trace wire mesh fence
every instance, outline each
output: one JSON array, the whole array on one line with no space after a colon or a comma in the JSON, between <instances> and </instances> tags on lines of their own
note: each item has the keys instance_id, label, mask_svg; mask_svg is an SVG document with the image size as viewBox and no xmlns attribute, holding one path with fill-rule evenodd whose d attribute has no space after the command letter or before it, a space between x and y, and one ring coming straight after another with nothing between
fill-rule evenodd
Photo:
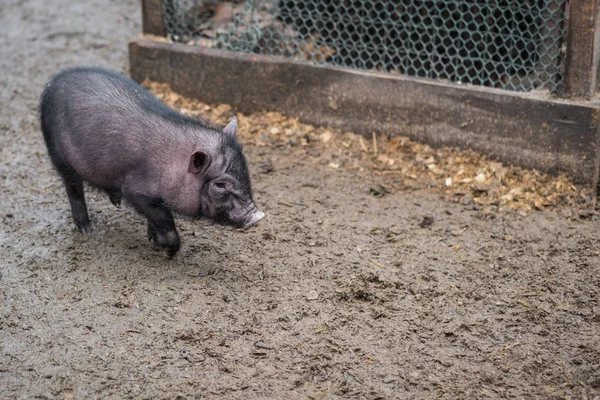
<instances>
[{"instance_id":1,"label":"wire mesh fence","mask_svg":"<svg viewBox=\"0 0 600 400\"><path fill-rule=\"evenodd\" d=\"M162 0L164 21L169 37L175 41L245 52L287 57L297 60L368 70L520 91L541 90L557 93L562 89L565 50L562 42L566 31L567 0L312 0L253 0L226 2L214 0Z\"/></svg>"}]
</instances>

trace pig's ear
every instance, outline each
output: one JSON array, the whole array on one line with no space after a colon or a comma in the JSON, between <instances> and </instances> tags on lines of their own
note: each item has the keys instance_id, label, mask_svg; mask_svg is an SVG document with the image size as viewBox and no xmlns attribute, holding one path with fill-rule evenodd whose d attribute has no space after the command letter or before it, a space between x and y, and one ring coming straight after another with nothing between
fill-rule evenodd
<instances>
[{"instance_id":1,"label":"pig's ear","mask_svg":"<svg viewBox=\"0 0 600 400\"><path fill-rule=\"evenodd\" d=\"M201 172L210 162L210 158L208 154L202 151L196 151L191 155L188 170L189 173L197 174Z\"/></svg>"},{"instance_id":2,"label":"pig's ear","mask_svg":"<svg viewBox=\"0 0 600 400\"><path fill-rule=\"evenodd\" d=\"M236 135L237 125L237 118L234 116L233 118L223 130L223 133L226 135L231 136L235 136Z\"/></svg>"}]
</instances>

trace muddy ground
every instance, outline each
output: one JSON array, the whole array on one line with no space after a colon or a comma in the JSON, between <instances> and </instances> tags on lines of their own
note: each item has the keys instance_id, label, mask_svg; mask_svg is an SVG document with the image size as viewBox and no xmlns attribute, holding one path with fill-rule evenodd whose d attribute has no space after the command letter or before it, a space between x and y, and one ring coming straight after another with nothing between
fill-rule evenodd
<instances>
[{"instance_id":1,"label":"muddy ground","mask_svg":"<svg viewBox=\"0 0 600 400\"><path fill-rule=\"evenodd\" d=\"M4 72L0 94L0 398L314 398L474 398L598 398L600 394L600 223L596 214L556 208L527 212L487 210L475 204L448 201L435 187L398 184L393 175L377 174L368 168L339 168L317 150L299 153L293 145L245 143L257 200L267 214L265 222L247 232L178 218L184 245L173 261L152 250L145 238L145 222L128 208L115 209L104 195L87 192L94 231L88 237L78 233L72 224L65 193L45 153L36 114L38 96L49 76L67 65L96 64L127 72L126 42L141 31L138 1L4 0L0 12L0 65Z\"/></svg>"}]
</instances>

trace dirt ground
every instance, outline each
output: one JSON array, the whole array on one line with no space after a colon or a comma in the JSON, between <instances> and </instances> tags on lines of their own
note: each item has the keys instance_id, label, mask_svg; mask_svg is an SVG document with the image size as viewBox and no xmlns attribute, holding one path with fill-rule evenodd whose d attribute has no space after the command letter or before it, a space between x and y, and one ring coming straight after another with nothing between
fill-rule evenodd
<instances>
[{"instance_id":1,"label":"dirt ground","mask_svg":"<svg viewBox=\"0 0 600 400\"><path fill-rule=\"evenodd\" d=\"M272 398L276 399L381 398L503 398L600 399L600 223L597 215L581 209L589 199L553 203L560 195L541 199L526 210L470 201L454 201L433 182L409 183L394 174L355 164L322 145L323 135L300 137L315 144L261 138L261 133L242 133L255 187L255 199L268 216L259 226L246 231L178 218L183 248L173 261L152 250L145 238L145 221L127 208L115 209L104 195L87 192L94 231L85 237L73 227L64 190L47 157L37 120L37 102L44 83L62 67L80 64L102 65L127 72L127 42L140 32L139 1L4 0L0 9L0 66L4 72L0 91L0 398Z\"/></svg>"}]
</instances>

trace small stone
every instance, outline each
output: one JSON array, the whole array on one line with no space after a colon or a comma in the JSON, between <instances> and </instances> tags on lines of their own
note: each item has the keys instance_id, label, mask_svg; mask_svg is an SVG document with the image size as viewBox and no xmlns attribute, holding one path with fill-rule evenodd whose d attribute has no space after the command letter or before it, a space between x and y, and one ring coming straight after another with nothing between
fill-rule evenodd
<instances>
[{"instance_id":1,"label":"small stone","mask_svg":"<svg viewBox=\"0 0 600 400\"><path fill-rule=\"evenodd\" d=\"M429 214L424 216L419 224L421 228L424 228L432 226L434 222L434 216Z\"/></svg>"},{"instance_id":2,"label":"small stone","mask_svg":"<svg viewBox=\"0 0 600 400\"><path fill-rule=\"evenodd\" d=\"M306 299L309 300L317 300L319 296L317 291L315 290L313 290L306 295Z\"/></svg>"},{"instance_id":3,"label":"small stone","mask_svg":"<svg viewBox=\"0 0 600 400\"><path fill-rule=\"evenodd\" d=\"M333 135L330 131L324 131L320 136L320 138L323 143L327 143L332 139Z\"/></svg>"},{"instance_id":4,"label":"small stone","mask_svg":"<svg viewBox=\"0 0 600 400\"><path fill-rule=\"evenodd\" d=\"M370 194L375 197L382 197L390 193L390 191L386 186L379 184L377 185L368 189L369 194Z\"/></svg>"},{"instance_id":5,"label":"small stone","mask_svg":"<svg viewBox=\"0 0 600 400\"><path fill-rule=\"evenodd\" d=\"M480 182L477 182L471 186L472 188L475 192L488 193L493 189L492 185Z\"/></svg>"},{"instance_id":6,"label":"small stone","mask_svg":"<svg viewBox=\"0 0 600 400\"><path fill-rule=\"evenodd\" d=\"M402 230L399 226L395 225L394 225L389 228L388 227L388 232L394 235L400 235L402 232Z\"/></svg>"},{"instance_id":7,"label":"small stone","mask_svg":"<svg viewBox=\"0 0 600 400\"><path fill-rule=\"evenodd\" d=\"M258 166L258 173L263 174L269 174L273 172L274 172L274 167L271 161L268 160L263 162Z\"/></svg>"},{"instance_id":8,"label":"small stone","mask_svg":"<svg viewBox=\"0 0 600 400\"><path fill-rule=\"evenodd\" d=\"M347 371L343 373L343 377L345 382L349 383L353 381L353 376L348 372L350 371Z\"/></svg>"},{"instance_id":9,"label":"small stone","mask_svg":"<svg viewBox=\"0 0 600 400\"><path fill-rule=\"evenodd\" d=\"M578 213L579 218L584 219L591 219L593 216L598 215L598 212L594 211L596 210L588 209L581 209L583 210L579 210Z\"/></svg>"},{"instance_id":10,"label":"small stone","mask_svg":"<svg viewBox=\"0 0 600 400\"><path fill-rule=\"evenodd\" d=\"M473 197L469 195L464 195L460 200L460 204L465 205L472 205L474 202Z\"/></svg>"},{"instance_id":11,"label":"small stone","mask_svg":"<svg viewBox=\"0 0 600 400\"><path fill-rule=\"evenodd\" d=\"M397 377L392 375L386 375L382 380L383 383L387 384L395 382L397 379Z\"/></svg>"},{"instance_id":12,"label":"small stone","mask_svg":"<svg viewBox=\"0 0 600 400\"><path fill-rule=\"evenodd\" d=\"M275 236L268 232L264 232L263 235L263 239L267 240L271 240L275 238Z\"/></svg>"}]
</instances>

